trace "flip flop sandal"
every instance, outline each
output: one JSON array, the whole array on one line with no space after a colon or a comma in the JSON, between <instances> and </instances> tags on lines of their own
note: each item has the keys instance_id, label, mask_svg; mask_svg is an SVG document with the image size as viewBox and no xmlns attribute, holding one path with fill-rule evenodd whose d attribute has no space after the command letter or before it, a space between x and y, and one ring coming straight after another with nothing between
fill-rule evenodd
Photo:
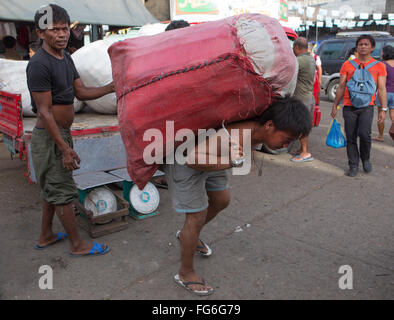
<instances>
[{"instance_id":1,"label":"flip flop sandal","mask_svg":"<svg viewBox=\"0 0 394 320\"><path fill-rule=\"evenodd\" d=\"M290 159L290 161L297 163L307 162L312 161L315 159L311 156L305 158L300 156L301 155L298 155Z\"/></svg>"},{"instance_id":2,"label":"flip flop sandal","mask_svg":"<svg viewBox=\"0 0 394 320\"><path fill-rule=\"evenodd\" d=\"M58 234L57 232L57 239L55 241L44 246L39 246L37 243L34 248L37 250L44 250L46 248L59 242L67 239L68 237L69 236L65 233L63 233L59 232Z\"/></svg>"},{"instance_id":3,"label":"flip flop sandal","mask_svg":"<svg viewBox=\"0 0 394 320\"><path fill-rule=\"evenodd\" d=\"M202 281L200 282L196 282L192 281L188 282L184 282L180 279L179 274L178 274L174 276L174 281L179 285L192 293L197 295L200 296L206 296L211 295L214 291L214 289L212 288L208 290L194 290L189 286L192 285L200 285L204 286L206 285L206 281L202 278Z\"/></svg>"},{"instance_id":4,"label":"flip flop sandal","mask_svg":"<svg viewBox=\"0 0 394 320\"><path fill-rule=\"evenodd\" d=\"M109 246L105 246L105 250L103 244L101 244L93 242L93 246L89 253L85 254L76 254L70 253L70 255L74 257L89 256L93 256L102 255L110 251L110 247Z\"/></svg>"},{"instance_id":5,"label":"flip flop sandal","mask_svg":"<svg viewBox=\"0 0 394 320\"><path fill-rule=\"evenodd\" d=\"M200 239L199 240L203 246L198 245L196 248L196 253L197 253L204 257L208 257L211 256L213 252L211 248L205 243ZM176 234L176 237L179 241L180 239L180 230L178 230ZM201 251L201 249L206 249L207 251L208 252Z\"/></svg>"}]
</instances>

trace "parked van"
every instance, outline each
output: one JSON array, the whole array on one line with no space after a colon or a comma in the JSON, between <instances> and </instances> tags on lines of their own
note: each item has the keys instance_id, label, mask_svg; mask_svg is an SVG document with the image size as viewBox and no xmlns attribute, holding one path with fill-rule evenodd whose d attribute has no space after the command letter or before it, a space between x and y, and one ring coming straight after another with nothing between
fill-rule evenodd
<instances>
[{"instance_id":1,"label":"parked van","mask_svg":"<svg viewBox=\"0 0 394 320\"><path fill-rule=\"evenodd\" d=\"M378 60L381 60L381 49L388 44L394 47L394 38L387 32L369 31L361 32L342 32L337 34L335 38L323 41L318 48L317 53L321 57L323 71L321 88L325 91L330 101L334 101L339 82L340 74L339 74L342 64L347 60L349 52L355 46L357 38L361 35L368 34L374 37L376 44L375 49L372 53L372 57Z\"/></svg>"}]
</instances>

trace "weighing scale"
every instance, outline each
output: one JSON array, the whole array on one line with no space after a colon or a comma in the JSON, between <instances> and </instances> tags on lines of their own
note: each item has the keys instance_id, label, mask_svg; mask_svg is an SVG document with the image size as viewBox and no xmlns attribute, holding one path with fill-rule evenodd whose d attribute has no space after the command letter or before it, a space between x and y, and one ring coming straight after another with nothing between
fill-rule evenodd
<instances>
[{"instance_id":1,"label":"weighing scale","mask_svg":"<svg viewBox=\"0 0 394 320\"><path fill-rule=\"evenodd\" d=\"M160 195L158 189L153 184L149 182L142 191L136 185L129 176L126 168L110 171L109 173L117 177L122 178L123 182L122 184L123 194L124 199L130 203L129 211L129 215L136 220L140 220L155 216L159 214L158 208L160 200ZM160 176L164 175L164 173L158 170L154 176Z\"/></svg>"}]
</instances>

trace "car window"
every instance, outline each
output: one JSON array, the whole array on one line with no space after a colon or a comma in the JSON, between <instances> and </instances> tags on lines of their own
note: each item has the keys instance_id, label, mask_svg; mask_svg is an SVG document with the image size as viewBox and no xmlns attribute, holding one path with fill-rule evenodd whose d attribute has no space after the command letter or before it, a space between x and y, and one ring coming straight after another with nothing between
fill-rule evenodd
<instances>
[{"instance_id":1,"label":"car window","mask_svg":"<svg viewBox=\"0 0 394 320\"><path fill-rule=\"evenodd\" d=\"M388 45L392 46L393 48L394 46L394 40L390 40L385 42L385 46Z\"/></svg>"},{"instance_id":2,"label":"car window","mask_svg":"<svg viewBox=\"0 0 394 320\"><path fill-rule=\"evenodd\" d=\"M346 50L345 57L347 60L350 56L350 53L351 49L355 48L355 44L356 42L355 40L353 41L348 41L346 44L345 50Z\"/></svg>"},{"instance_id":3,"label":"car window","mask_svg":"<svg viewBox=\"0 0 394 320\"><path fill-rule=\"evenodd\" d=\"M320 58L326 60L330 60L337 59L341 57L341 53L345 44L344 42L329 42L324 44L320 52Z\"/></svg>"},{"instance_id":4,"label":"car window","mask_svg":"<svg viewBox=\"0 0 394 320\"><path fill-rule=\"evenodd\" d=\"M381 59L381 51L383 47L384 42L382 41L376 41L375 48L371 55L374 59Z\"/></svg>"}]
</instances>

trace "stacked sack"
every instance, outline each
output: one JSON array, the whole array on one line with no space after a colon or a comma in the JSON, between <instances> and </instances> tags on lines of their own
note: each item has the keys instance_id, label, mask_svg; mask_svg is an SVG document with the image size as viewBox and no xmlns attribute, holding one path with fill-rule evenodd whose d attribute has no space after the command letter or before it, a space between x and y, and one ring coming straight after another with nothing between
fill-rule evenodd
<instances>
[{"instance_id":1,"label":"stacked sack","mask_svg":"<svg viewBox=\"0 0 394 320\"><path fill-rule=\"evenodd\" d=\"M23 116L34 117L37 115L32 111L30 91L28 90L27 81L26 68L29 61L19 61L3 59L0 59L0 70L3 70L0 74L0 91L4 91L10 93L17 94L21 94L21 98L23 111ZM80 111L84 106L83 102L79 101L76 98L74 101L74 108L75 112Z\"/></svg>"},{"instance_id":2,"label":"stacked sack","mask_svg":"<svg viewBox=\"0 0 394 320\"><path fill-rule=\"evenodd\" d=\"M138 34L133 34L129 35L125 35L111 36L107 38L93 42L79 49L75 52L71 56L82 81L86 87L98 87L106 85L112 81L112 73L111 62L107 51L111 44L118 41L138 36ZM117 114L117 105L115 93L111 93L98 99L85 101L86 103L94 112L102 114Z\"/></svg>"},{"instance_id":3,"label":"stacked sack","mask_svg":"<svg viewBox=\"0 0 394 320\"><path fill-rule=\"evenodd\" d=\"M144 149L152 142L142 140L147 129L159 129L164 138L164 151L167 144L174 144L173 136L166 136L166 121L173 120L175 133L182 128L192 129L196 135L198 129L219 128L223 120L233 122L252 118L261 114L272 102L274 98L293 94L295 88L298 69L298 65L284 30L277 20L260 14L246 14L217 21L205 23L156 35L127 40L113 44L108 51L112 62L113 76L118 102L118 115L120 128L127 155L127 167L130 176L141 190L157 170L158 164L147 165L143 158ZM163 150L162 158L166 156Z\"/></svg>"}]
</instances>

